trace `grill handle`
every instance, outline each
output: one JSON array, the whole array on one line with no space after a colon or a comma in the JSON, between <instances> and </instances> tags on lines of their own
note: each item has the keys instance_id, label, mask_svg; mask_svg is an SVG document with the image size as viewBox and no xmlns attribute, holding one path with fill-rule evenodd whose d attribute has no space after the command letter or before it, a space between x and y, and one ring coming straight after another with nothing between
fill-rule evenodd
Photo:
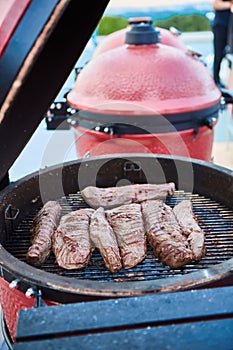
<instances>
[{"instance_id":1,"label":"grill handle","mask_svg":"<svg viewBox=\"0 0 233 350\"><path fill-rule=\"evenodd\" d=\"M213 129L213 128L217 121L217 118L213 116L211 116L207 118L206 119L204 123L204 125L211 129Z\"/></svg>"},{"instance_id":2,"label":"grill handle","mask_svg":"<svg viewBox=\"0 0 233 350\"><path fill-rule=\"evenodd\" d=\"M221 90L223 101L224 99L225 104L233 104L233 92L227 89L223 88L219 89Z\"/></svg>"},{"instance_id":3,"label":"grill handle","mask_svg":"<svg viewBox=\"0 0 233 350\"><path fill-rule=\"evenodd\" d=\"M10 204L9 204L6 209L4 215L5 213L5 220L14 220L18 217L19 213L19 209L14 207Z\"/></svg>"}]
</instances>

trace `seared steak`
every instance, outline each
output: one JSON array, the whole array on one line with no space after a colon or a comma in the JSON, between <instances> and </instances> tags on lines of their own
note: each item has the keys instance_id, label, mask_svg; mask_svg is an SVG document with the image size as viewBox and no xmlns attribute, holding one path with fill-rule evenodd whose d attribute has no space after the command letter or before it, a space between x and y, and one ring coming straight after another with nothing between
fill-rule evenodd
<instances>
[{"instance_id":1,"label":"seared steak","mask_svg":"<svg viewBox=\"0 0 233 350\"><path fill-rule=\"evenodd\" d=\"M161 199L165 198L169 195L174 195L175 187L174 183L166 183L164 184L140 184L123 186L119 187L99 188L92 186L86 187L81 193L86 202L93 208L104 207L105 209L109 209L125 204L135 203L139 203L145 200L152 199Z\"/></svg>"},{"instance_id":2,"label":"seared steak","mask_svg":"<svg viewBox=\"0 0 233 350\"><path fill-rule=\"evenodd\" d=\"M172 209L161 200L152 200L150 201L146 201L142 203L142 212L143 214L146 232L149 243L152 247L155 255L163 263L168 265L172 268L177 268L182 266L192 261L193 254L189 247L188 242L182 234L182 232L177 222Z\"/></svg>"},{"instance_id":3,"label":"seared steak","mask_svg":"<svg viewBox=\"0 0 233 350\"><path fill-rule=\"evenodd\" d=\"M204 233L198 224L193 213L192 204L190 200L183 200L172 209L178 222L182 230L184 235L186 236L193 254L193 259L198 261L204 256L205 252L205 237Z\"/></svg>"},{"instance_id":4,"label":"seared steak","mask_svg":"<svg viewBox=\"0 0 233 350\"><path fill-rule=\"evenodd\" d=\"M57 264L61 267L65 269L80 269L85 267L88 263L91 256L93 250L91 246L89 231L90 218L94 211L93 209L86 208L74 211L62 217L59 225L53 236L53 243L52 248L56 258Z\"/></svg>"},{"instance_id":5,"label":"seared steak","mask_svg":"<svg viewBox=\"0 0 233 350\"><path fill-rule=\"evenodd\" d=\"M104 208L100 207L93 214L91 218L90 227L90 236L91 240L96 248L98 248L107 268L113 273L117 272L122 268L120 252L117 243L116 237L112 228L106 218Z\"/></svg>"},{"instance_id":6,"label":"seared steak","mask_svg":"<svg viewBox=\"0 0 233 350\"><path fill-rule=\"evenodd\" d=\"M48 201L37 214L34 219L32 225L31 232L32 234L31 245L26 255L26 261L30 264L35 266L39 266L46 261L50 254L52 245L52 236L56 228L60 218L61 212L61 208L60 204L56 201Z\"/></svg>"},{"instance_id":7,"label":"seared steak","mask_svg":"<svg viewBox=\"0 0 233 350\"><path fill-rule=\"evenodd\" d=\"M141 208L141 204L136 204L123 205L117 208L110 210L106 211L107 218L114 231L120 251L121 256L124 268L127 269L132 267L136 265L144 259L146 255L146 240L144 227L142 217Z\"/></svg>"}]
</instances>

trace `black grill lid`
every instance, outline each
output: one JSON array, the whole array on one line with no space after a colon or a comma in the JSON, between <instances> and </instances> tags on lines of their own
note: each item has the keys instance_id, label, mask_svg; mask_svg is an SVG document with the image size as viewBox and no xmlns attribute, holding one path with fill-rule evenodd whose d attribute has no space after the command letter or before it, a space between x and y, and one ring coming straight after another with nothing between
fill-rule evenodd
<instances>
[{"instance_id":1,"label":"black grill lid","mask_svg":"<svg viewBox=\"0 0 233 350\"><path fill-rule=\"evenodd\" d=\"M110 0L101 0L94 2L90 0L81 3L76 0L32 0L20 20L0 58L0 138L1 142L0 169L0 183L29 140L63 85L96 27L107 5Z\"/></svg>"}]
</instances>

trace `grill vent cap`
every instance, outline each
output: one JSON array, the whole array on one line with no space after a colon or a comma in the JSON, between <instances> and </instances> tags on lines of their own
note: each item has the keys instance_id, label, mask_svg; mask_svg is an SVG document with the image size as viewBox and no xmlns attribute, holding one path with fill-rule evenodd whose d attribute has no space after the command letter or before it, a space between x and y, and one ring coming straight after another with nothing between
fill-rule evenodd
<instances>
[{"instance_id":1,"label":"grill vent cap","mask_svg":"<svg viewBox=\"0 0 233 350\"><path fill-rule=\"evenodd\" d=\"M140 23L133 23L130 30L126 32L125 42L126 44L135 45L149 45L159 43L161 40L161 36L160 31L153 26L152 23L146 23L142 22Z\"/></svg>"}]
</instances>

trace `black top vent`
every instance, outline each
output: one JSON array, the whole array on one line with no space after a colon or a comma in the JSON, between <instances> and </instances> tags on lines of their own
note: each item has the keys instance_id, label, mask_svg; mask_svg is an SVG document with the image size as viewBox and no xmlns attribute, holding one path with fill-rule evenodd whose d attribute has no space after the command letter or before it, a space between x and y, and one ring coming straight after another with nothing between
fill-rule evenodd
<instances>
[{"instance_id":1,"label":"black top vent","mask_svg":"<svg viewBox=\"0 0 233 350\"><path fill-rule=\"evenodd\" d=\"M131 29L128 31L126 33L125 43L133 45L147 45L159 43L161 39L160 31L153 26L152 23L136 23L131 25Z\"/></svg>"}]
</instances>

